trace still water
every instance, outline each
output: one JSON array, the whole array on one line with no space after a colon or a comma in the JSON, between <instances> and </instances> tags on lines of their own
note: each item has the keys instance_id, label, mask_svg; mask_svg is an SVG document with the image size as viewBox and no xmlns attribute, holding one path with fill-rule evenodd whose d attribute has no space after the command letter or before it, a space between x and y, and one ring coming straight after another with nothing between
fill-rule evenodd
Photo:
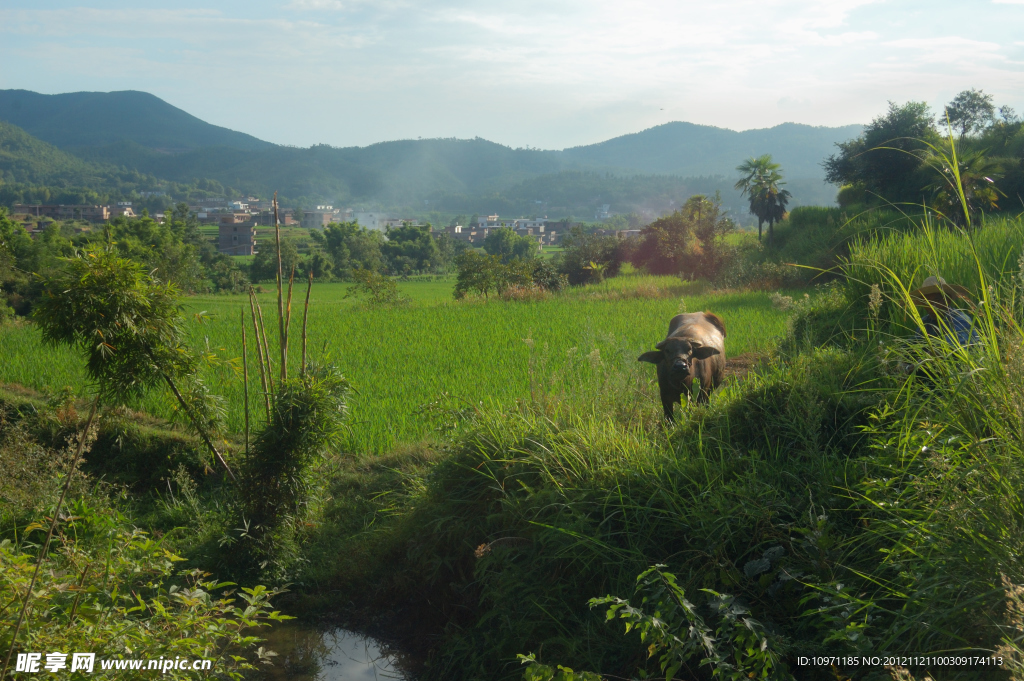
<instances>
[{"instance_id":1,"label":"still water","mask_svg":"<svg viewBox=\"0 0 1024 681\"><path fill-rule=\"evenodd\" d=\"M285 623L259 632L260 637L267 639L263 646L277 653L272 667L263 666L255 678L264 681L373 681L396 680L408 681L409 677L401 669L398 657L372 638L340 628L323 628L293 623Z\"/></svg>"}]
</instances>

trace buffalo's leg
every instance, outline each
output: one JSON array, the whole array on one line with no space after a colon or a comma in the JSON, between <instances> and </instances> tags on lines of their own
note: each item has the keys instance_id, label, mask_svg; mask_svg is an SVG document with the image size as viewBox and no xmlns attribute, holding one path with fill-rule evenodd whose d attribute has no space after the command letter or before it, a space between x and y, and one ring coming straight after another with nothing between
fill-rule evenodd
<instances>
[{"instance_id":1,"label":"buffalo's leg","mask_svg":"<svg viewBox=\"0 0 1024 681\"><path fill-rule=\"evenodd\" d=\"M665 417L669 422L674 422L674 407L676 403L680 402L681 398L681 393L673 393L661 391L661 398Z\"/></svg>"}]
</instances>

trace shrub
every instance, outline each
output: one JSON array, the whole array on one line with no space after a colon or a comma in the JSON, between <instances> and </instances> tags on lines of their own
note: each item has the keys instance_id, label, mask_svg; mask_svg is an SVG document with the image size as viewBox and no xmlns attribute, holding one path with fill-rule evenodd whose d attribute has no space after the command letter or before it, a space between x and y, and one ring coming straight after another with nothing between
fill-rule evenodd
<instances>
[{"instance_id":1,"label":"shrub","mask_svg":"<svg viewBox=\"0 0 1024 681\"><path fill-rule=\"evenodd\" d=\"M293 539L295 525L301 519L311 483L307 476L311 464L339 443L347 410L348 382L334 366L311 364L304 375L282 381L273 396L272 419L257 435L241 472L238 496L239 524L244 530L231 547L231 562L241 571L262 572L275 579L282 579L296 557Z\"/></svg>"},{"instance_id":2,"label":"shrub","mask_svg":"<svg viewBox=\"0 0 1024 681\"><path fill-rule=\"evenodd\" d=\"M508 227L492 229L484 241L483 248L488 254L500 257L503 263L507 263L515 259L524 260L534 259L537 252L537 240L528 236L518 236L513 229Z\"/></svg>"},{"instance_id":3,"label":"shrub","mask_svg":"<svg viewBox=\"0 0 1024 681\"><path fill-rule=\"evenodd\" d=\"M617 276L622 264L626 261L625 252L628 243L613 236L601 236L584 232L580 227L573 227L562 242L563 250L556 258L556 268L561 274L565 275L569 284L575 286L595 281L595 273L590 263L601 265L603 278Z\"/></svg>"},{"instance_id":4,"label":"shrub","mask_svg":"<svg viewBox=\"0 0 1024 681\"><path fill-rule=\"evenodd\" d=\"M550 297L550 293L545 289L533 284L525 285L514 284L501 292L500 297L506 301L535 301L544 299Z\"/></svg>"},{"instance_id":5,"label":"shrub","mask_svg":"<svg viewBox=\"0 0 1024 681\"><path fill-rule=\"evenodd\" d=\"M488 297L491 290L503 296L510 289L516 289L514 297L530 289L541 291L558 291L566 286L566 278L557 272L546 262L539 260L527 260L513 259L504 264L497 255L484 255L472 250L467 250L457 257L458 276L454 294L458 300L473 292Z\"/></svg>"},{"instance_id":6,"label":"shrub","mask_svg":"<svg viewBox=\"0 0 1024 681\"><path fill-rule=\"evenodd\" d=\"M633 266L642 267L654 274L666 274L679 275L688 280L700 278L714 280L729 261L732 251L724 246L722 237L735 228L733 222L722 214L720 201L699 194L689 198L681 209L648 225L641 233L641 240L631 258Z\"/></svg>"},{"instance_id":7,"label":"shrub","mask_svg":"<svg viewBox=\"0 0 1024 681\"><path fill-rule=\"evenodd\" d=\"M400 294L397 284L393 279L380 272L366 269L357 268L352 271L351 278L355 282L345 297L366 295L369 303L374 306L384 306L400 304L408 301L405 297Z\"/></svg>"},{"instance_id":8,"label":"shrub","mask_svg":"<svg viewBox=\"0 0 1024 681\"><path fill-rule=\"evenodd\" d=\"M71 509L75 516L60 539L60 547L46 556L33 592L33 600L12 655L12 667L19 653L63 653L69 670L72 652L96 652L94 672L113 679L138 679L139 671L101 671L100 659L213 658L211 673L241 680L243 671L255 668L250 659L236 653L251 654L264 663L275 653L256 647L260 641L253 629L287 618L270 610L270 599L279 592L260 586L234 591L232 583L218 582L198 569L180 573L181 584L172 583L176 565L183 560L140 531L116 528L124 521L78 503ZM35 556L5 540L0 543L0 599L9 606L0 612L0 646L5 656L20 608L11 604L21 600L35 570ZM95 548L72 538L75 534L97 534ZM171 672L168 678L189 678L188 672Z\"/></svg>"}]
</instances>

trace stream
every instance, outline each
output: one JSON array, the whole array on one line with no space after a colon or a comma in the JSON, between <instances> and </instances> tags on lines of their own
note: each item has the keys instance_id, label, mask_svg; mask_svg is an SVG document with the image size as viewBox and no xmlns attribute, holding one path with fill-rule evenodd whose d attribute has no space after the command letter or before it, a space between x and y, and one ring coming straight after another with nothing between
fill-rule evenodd
<instances>
[{"instance_id":1,"label":"stream","mask_svg":"<svg viewBox=\"0 0 1024 681\"><path fill-rule=\"evenodd\" d=\"M337 627L319 627L303 623L287 622L261 631L259 635L267 640L262 645L277 653L273 666L263 666L253 678L262 681L376 681L393 680L408 681L412 678L401 669L399 656L371 637Z\"/></svg>"}]
</instances>

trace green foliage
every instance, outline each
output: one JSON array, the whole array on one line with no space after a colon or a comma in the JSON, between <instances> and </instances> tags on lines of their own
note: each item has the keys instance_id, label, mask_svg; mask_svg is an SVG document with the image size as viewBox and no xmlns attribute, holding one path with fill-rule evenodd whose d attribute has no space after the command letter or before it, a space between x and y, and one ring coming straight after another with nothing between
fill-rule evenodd
<instances>
[{"instance_id":1,"label":"green foliage","mask_svg":"<svg viewBox=\"0 0 1024 681\"><path fill-rule=\"evenodd\" d=\"M522 681L603 681L603 677L592 672L576 672L572 669L559 665L554 668L537 662L535 654L517 656L522 663L528 665L523 671Z\"/></svg>"},{"instance_id":2,"label":"green foliage","mask_svg":"<svg viewBox=\"0 0 1024 681\"><path fill-rule=\"evenodd\" d=\"M437 265L439 257L438 245L432 236L430 225L417 226L406 224L398 228L388 229L386 233L387 239L381 246L381 252L391 273L405 275L424 272L432 269Z\"/></svg>"},{"instance_id":3,"label":"green foliage","mask_svg":"<svg viewBox=\"0 0 1024 681\"><path fill-rule=\"evenodd\" d=\"M792 195L789 191L781 188L785 183L781 181L783 177L780 164L773 162L771 154L766 154L756 158L751 157L735 169L744 176L733 187L749 198L749 212L758 218L758 239L761 240L761 231L764 221L769 223L769 245L773 245L774 223L784 218L786 207Z\"/></svg>"},{"instance_id":4,"label":"green foliage","mask_svg":"<svg viewBox=\"0 0 1024 681\"><path fill-rule=\"evenodd\" d=\"M566 285L566 278L554 270L550 264L540 260L523 260L516 258L504 263L499 255L485 255L471 249L463 252L456 259L458 274L454 293L455 299L460 299L471 293L482 295L487 299L492 291L500 295L505 294L511 290L533 289L542 292L552 292L562 290Z\"/></svg>"},{"instance_id":5,"label":"green foliage","mask_svg":"<svg viewBox=\"0 0 1024 681\"><path fill-rule=\"evenodd\" d=\"M1012 204L1024 188L1024 145L1015 142L1023 124L1011 109L1003 106L1004 115L997 121L991 95L973 89L961 92L947 106L937 129L926 104L910 102L901 107L891 103L888 113L875 119L860 138L839 144L840 151L824 162L828 182L844 185L840 193L840 204L846 206L855 203L908 203L915 206L930 202L947 220L961 221L965 210L973 215L998 209L998 198L1007 196ZM950 139L943 141L940 133L948 130Z\"/></svg>"},{"instance_id":6,"label":"green foliage","mask_svg":"<svg viewBox=\"0 0 1024 681\"><path fill-rule=\"evenodd\" d=\"M733 222L722 214L720 200L699 195L690 198L681 209L648 225L641 233L641 240L631 257L633 264L655 274L674 274L690 280L701 278L708 280L715 280L723 268L727 266L731 255L724 244L723 237L734 228Z\"/></svg>"},{"instance_id":7,"label":"green foliage","mask_svg":"<svg viewBox=\"0 0 1024 681\"><path fill-rule=\"evenodd\" d=\"M482 254L475 250L471 249L463 252L455 259L458 270L457 280L453 295L458 299L472 293L488 298L490 293L496 289L499 277L503 269L499 256Z\"/></svg>"},{"instance_id":8,"label":"green foliage","mask_svg":"<svg viewBox=\"0 0 1024 681\"><path fill-rule=\"evenodd\" d=\"M566 276L570 285L577 286L594 281L594 271L590 263L601 266L602 278L617 276L622 264L628 259L628 245L614 236L601 236L584 232L580 227L573 227L568 235L560 241L563 249L556 257L555 266L560 273Z\"/></svg>"},{"instance_id":9,"label":"green foliage","mask_svg":"<svg viewBox=\"0 0 1024 681\"><path fill-rule=\"evenodd\" d=\"M381 248L384 241L380 232L361 227L355 222L349 223L331 223L322 230L311 230L310 235L315 243L319 244L333 260L336 275L342 279L348 279L354 270L362 269L376 272L382 269L384 264Z\"/></svg>"},{"instance_id":10,"label":"green foliage","mask_svg":"<svg viewBox=\"0 0 1024 681\"><path fill-rule=\"evenodd\" d=\"M971 133L979 132L992 123L995 117L995 107L993 103L993 96L972 88L961 92L945 107L946 118L951 127L958 132L961 140Z\"/></svg>"},{"instance_id":11,"label":"green foliage","mask_svg":"<svg viewBox=\"0 0 1024 681\"><path fill-rule=\"evenodd\" d=\"M154 278L174 284L177 289L189 293L212 290L241 292L248 285L247 279L230 258L217 252L201 234L195 216L190 214L186 205L179 204L162 224L144 216L136 219L116 218L104 227L78 233L69 225L50 223L33 240L21 225L0 214L0 289L19 314L28 314L42 291L32 274L47 277L63 266L61 259L72 256L77 250L106 248L125 258L139 263Z\"/></svg>"},{"instance_id":12,"label":"green foliage","mask_svg":"<svg viewBox=\"0 0 1024 681\"><path fill-rule=\"evenodd\" d=\"M946 220L955 224L964 225L984 213L997 209L1000 192L995 184L1002 176L1000 164L991 159L981 150L965 152L949 138L948 152L941 146L934 147L926 162L938 177L928 188L934 197L932 207Z\"/></svg>"},{"instance_id":13,"label":"green foliage","mask_svg":"<svg viewBox=\"0 0 1024 681\"><path fill-rule=\"evenodd\" d=\"M749 616L750 612L733 597L705 589L712 598L708 608L720 621L715 632L705 623L696 606L686 599L685 592L673 574L664 571L665 565L656 565L637 576L637 595L642 597L641 606L635 607L627 600L611 596L591 599L590 606L609 605L606 616L609 622L617 618L625 622L626 633L637 630L643 643L647 644L650 657L658 656L660 670L666 679L672 679L692 658L701 657L700 666L712 667L712 677L738 681L746 679L792 679L782 658L785 649L776 638L768 635L761 624Z\"/></svg>"},{"instance_id":14,"label":"green foliage","mask_svg":"<svg viewBox=\"0 0 1024 681\"><path fill-rule=\"evenodd\" d=\"M400 304L409 301L400 294L396 281L381 272L360 268L352 271L350 276L354 283L347 296L367 295L370 304L375 307Z\"/></svg>"},{"instance_id":15,"label":"green foliage","mask_svg":"<svg viewBox=\"0 0 1024 681\"><path fill-rule=\"evenodd\" d=\"M491 230L484 241L483 248L486 253L497 256L506 264L515 259L526 260L534 258L537 252L537 241L529 236L518 236L513 229L508 227L497 229Z\"/></svg>"},{"instance_id":16,"label":"green foliage","mask_svg":"<svg viewBox=\"0 0 1024 681\"><path fill-rule=\"evenodd\" d=\"M231 543L229 561L240 571L261 572L276 580L282 580L298 557L293 538L296 524L301 520L310 484L309 471L311 464L340 444L347 411L347 399L350 388L349 381L332 365L311 364L303 375L282 381L273 394L271 419L256 436L241 472L238 496L239 525L245 531Z\"/></svg>"},{"instance_id":17,"label":"green foliage","mask_svg":"<svg viewBox=\"0 0 1024 681\"><path fill-rule=\"evenodd\" d=\"M931 112L925 102L909 102L901 106L890 101L888 113L874 118L858 139L836 144L840 151L824 161L827 181L836 184L860 184L873 194L892 202L920 202L921 188L926 181L921 171L921 163L929 144L939 140Z\"/></svg>"},{"instance_id":18,"label":"green foliage","mask_svg":"<svg viewBox=\"0 0 1024 681\"><path fill-rule=\"evenodd\" d=\"M65 265L43 281L43 292L35 311L35 318L41 328L43 341L54 344L61 343L77 349L85 355L87 372L104 397L121 401L138 394L159 383L167 377L192 374L196 368L196 359L185 350L183 325L176 287L170 283L162 283L151 278L140 264L103 249L92 249L63 260Z\"/></svg>"},{"instance_id":19,"label":"green foliage","mask_svg":"<svg viewBox=\"0 0 1024 681\"><path fill-rule=\"evenodd\" d=\"M278 246L275 238L266 238L258 243L258 250L250 266L250 277L253 282L275 282L278 275ZM286 287L294 267L296 276L300 277L303 272L301 259L297 247L292 239L282 238L280 242L280 259L284 282Z\"/></svg>"},{"instance_id":20,"label":"green foliage","mask_svg":"<svg viewBox=\"0 0 1024 681\"><path fill-rule=\"evenodd\" d=\"M237 591L196 569L175 575L174 565L184 560L141 531L121 529L122 519L77 501L59 547L47 556L34 590L32 607L13 654L23 652L64 652L70 669L70 653L89 651L104 659L211 658L213 672L240 681L244 671L256 668L244 655L254 653L257 660L268 663L273 653L257 647L260 640L253 629L288 618L270 610L270 599L281 592L258 586ZM28 547L0 541L0 599L9 604L22 598L36 565ZM0 612L0 646L6 652L19 608L10 606ZM94 670L114 679L138 678L139 671L101 671L98 658ZM189 673L171 672L168 678L185 678ZM94 537L90 542L75 539L75 535Z\"/></svg>"}]
</instances>

